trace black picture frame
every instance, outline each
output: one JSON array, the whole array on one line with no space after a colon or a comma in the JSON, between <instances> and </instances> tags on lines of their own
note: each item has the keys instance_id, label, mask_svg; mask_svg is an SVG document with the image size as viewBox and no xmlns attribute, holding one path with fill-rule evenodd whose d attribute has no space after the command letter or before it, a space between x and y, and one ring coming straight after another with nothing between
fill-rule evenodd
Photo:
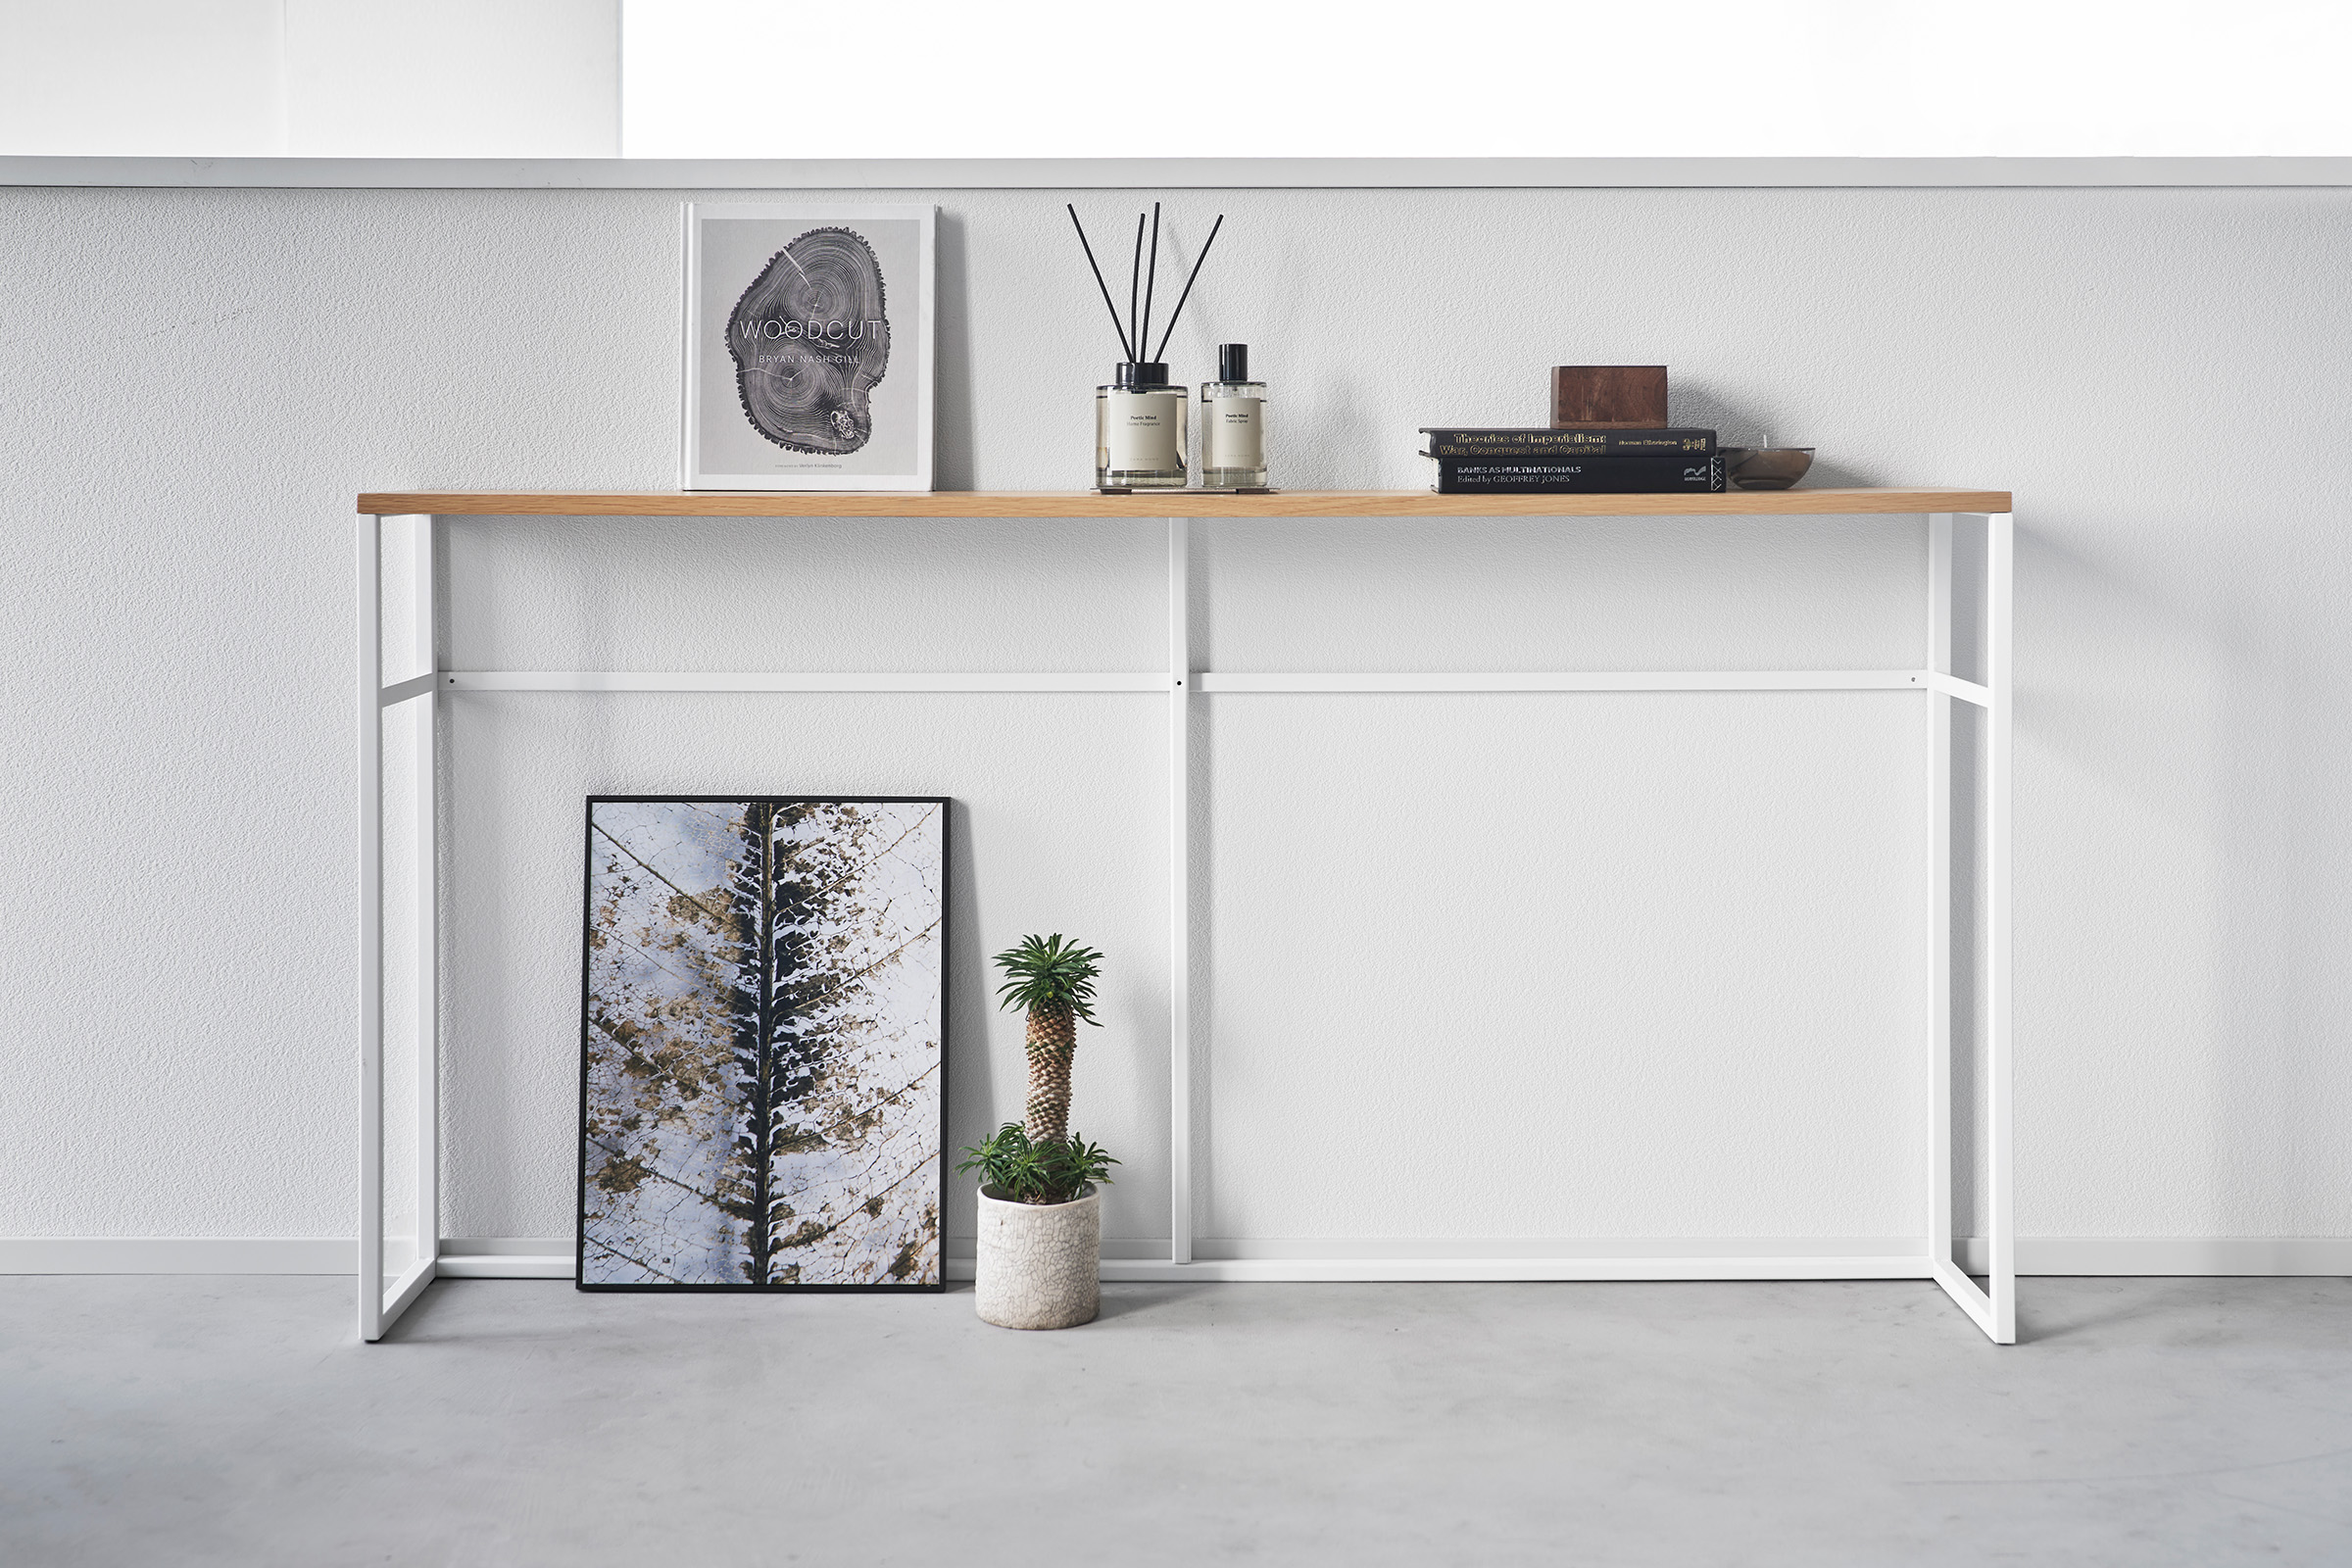
<instances>
[{"instance_id":1,"label":"black picture frame","mask_svg":"<svg viewBox=\"0 0 2352 1568\"><path fill-rule=\"evenodd\" d=\"M950 1100L953 924L953 797L866 795L587 795L583 810L581 964L578 1096L575 1126L575 1217L574 1287L583 1292L806 1294L944 1294L947 1289L944 1211L947 1186L947 1116ZM930 1279L913 1282L883 1280L862 1282L737 1281L610 1281L589 1279L589 1130L595 969L592 940L595 919L597 812L599 806L663 804L759 807L928 805L938 808L939 959L937 977L938 1049L935 1137L938 1203L942 1214L933 1236L937 1255Z\"/></svg>"}]
</instances>

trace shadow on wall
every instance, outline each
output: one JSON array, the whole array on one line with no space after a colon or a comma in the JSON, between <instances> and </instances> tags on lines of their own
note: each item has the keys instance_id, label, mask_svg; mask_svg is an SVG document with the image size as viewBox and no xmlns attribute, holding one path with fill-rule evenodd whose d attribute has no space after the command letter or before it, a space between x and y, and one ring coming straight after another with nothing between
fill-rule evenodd
<instances>
[{"instance_id":1,"label":"shadow on wall","mask_svg":"<svg viewBox=\"0 0 2352 1568\"><path fill-rule=\"evenodd\" d=\"M1762 445L1767 439L1786 445L1816 444L1801 424L1788 422L1795 417L1776 418L1774 411L1740 402L1721 393L1703 381L1670 381L1668 419L1674 425L1715 429L1723 445ZM1848 466L1834 450L1818 453L1802 483L1808 489L1938 482L1936 475L1887 474L1879 470Z\"/></svg>"},{"instance_id":2,"label":"shadow on wall","mask_svg":"<svg viewBox=\"0 0 2352 1568\"><path fill-rule=\"evenodd\" d=\"M1188 1152L1191 1160L1190 1196L1187 1208L1195 1238L1217 1221L1213 1195L1217 1190L1210 1123L1216 1103L1215 1054L1200 1045L1211 1037L1212 1001L1217 995L1212 912L1218 906L1217 862L1212 805L1216 767L1215 725L1206 722L1205 703L1197 701L1189 740L1187 841L1191 901L1186 976L1170 975L1170 985L1183 985L1189 1016L1194 1020L1193 1047L1188 1053L1190 1075ZM1207 587L1208 574L1197 560L1187 581L1191 622L1197 628L1205 622L1207 606L1214 601ZM1175 1195L1171 1188L1168 1207L1172 1226ZM1196 640L1195 649L1215 646ZM1171 1162L1176 1149L1171 1129Z\"/></svg>"},{"instance_id":3,"label":"shadow on wall","mask_svg":"<svg viewBox=\"0 0 2352 1568\"><path fill-rule=\"evenodd\" d=\"M944 1196L942 1234L953 1254L956 1243L969 1243L976 1234L976 1204L972 1180L954 1173L962 1148L977 1141L1004 1121L994 1094L988 1058L991 989L976 895L978 883L969 805L960 800L950 800L949 996L944 1046L948 1068L948 1135L943 1156Z\"/></svg>"},{"instance_id":4,"label":"shadow on wall","mask_svg":"<svg viewBox=\"0 0 2352 1568\"><path fill-rule=\"evenodd\" d=\"M968 237L964 219L943 210L937 220L937 265L935 314L936 366L934 434L934 485L939 490L973 489L975 438L969 294Z\"/></svg>"},{"instance_id":5,"label":"shadow on wall","mask_svg":"<svg viewBox=\"0 0 2352 1568\"><path fill-rule=\"evenodd\" d=\"M2018 953L2020 1013L2063 1030L2085 1058L2132 1065L2094 1086L2078 1078L2046 1115L2086 1117L2076 1135L2123 1170L2183 1161L2186 1204L2219 1204L2235 1193L2271 1194L2279 1234L2314 1234L2343 1177L2340 1152L2310 1137L2297 1108L2344 1082L2344 950L2352 922L2342 890L2352 876L2352 834L2342 830L2341 795L2352 770L2352 709L2335 651L2320 638L2298 648L2282 628L2322 626L2342 578L2336 562L2263 588L2227 570L2265 547L2259 517L2236 517L2210 545L2214 572L2193 591L2154 580L2127 549L2129 518L2067 531L2069 539L2118 542L2110 552L2067 547L2046 527L2018 533L2020 655L2017 721L2023 747L2060 764L2032 772L2065 781L2070 799L2019 798L2020 920L2026 923L2039 892L2073 884L2072 903L2109 922L2077 938L2086 947L2130 954L2158 983L2121 990L2037 966L2032 948ZM2133 882L2131 855L2150 856L2149 836L2162 838L2168 884ZM2334 831L2289 835L2295 823L2337 823ZM2072 686L2036 673L2051 668L2075 672ZM2202 1097L2194 1106L2161 1101L2182 1091ZM2063 621L2042 622L2038 611L2064 605ZM2256 1115L2272 1136L2243 1136Z\"/></svg>"}]
</instances>

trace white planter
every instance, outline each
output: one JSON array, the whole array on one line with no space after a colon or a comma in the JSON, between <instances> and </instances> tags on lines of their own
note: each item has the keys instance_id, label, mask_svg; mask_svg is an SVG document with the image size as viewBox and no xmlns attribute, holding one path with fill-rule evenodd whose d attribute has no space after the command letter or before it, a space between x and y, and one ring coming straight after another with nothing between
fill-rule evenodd
<instances>
[{"instance_id":1,"label":"white planter","mask_svg":"<svg viewBox=\"0 0 2352 1568\"><path fill-rule=\"evenodd\" d=\"M1015 1329L1060 1329L1092 1321L1099 1310L1100 1200L1091 1184L1078 1199L1061 1204L1034 1205L995 1198L986 1187L979 1192L975 1303L978 1316L993 1324Z\"/></svg>"}]
</instances>

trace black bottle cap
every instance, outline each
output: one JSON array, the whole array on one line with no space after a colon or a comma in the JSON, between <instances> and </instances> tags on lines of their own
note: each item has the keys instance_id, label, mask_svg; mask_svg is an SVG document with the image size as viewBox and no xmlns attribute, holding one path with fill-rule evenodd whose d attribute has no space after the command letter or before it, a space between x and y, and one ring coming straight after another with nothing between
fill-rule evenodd
<instances>
[{"instance_id":1,"label":"black bottle cap","mask_svg":"<svg viewBox=\"0 0 2352 1568\"><path fill-rule=\"evenodd\" d=\"M1249 349L1247 344L1232 343L1218 345L1219 380L1226 382L1244 382L1249 380Z\"/></svg>"},{"instance_id":2,"label":"black bottle cap","mask_svg":"<svg viewBox=\"0 0 2352 1568\"><path fill-rule=\"evenodd\" d=\"M1121 389L1141 390L1168 386L1167 366L1163 363L1142 362L1122 362L1114 368L1114 386Z\"/></svg>"}]
</instances>

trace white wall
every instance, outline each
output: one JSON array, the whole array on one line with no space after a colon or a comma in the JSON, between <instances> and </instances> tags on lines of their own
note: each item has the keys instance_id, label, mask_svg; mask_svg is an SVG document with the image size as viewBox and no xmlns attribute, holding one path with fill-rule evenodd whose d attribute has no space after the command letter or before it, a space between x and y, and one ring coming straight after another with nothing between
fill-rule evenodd
<instances>
[{"instance_id":1,"label":"white wall","mask_svg":"<svg viewBox=\"0 0 2352 1568\"><path fill-rule=\"evenodd\" d=\"M2201 0L2141 0L2122 27L2111 0L1975 0L1971 5L1857 5L1854 0L1678 0L1669 17L1612 0L1490 0L1451 28L1473 69L1433 68L1423 0L1354 0L1341 28L1325 0L1258 0L1225 26L1206 72L1193 35L1158 9L1069 0L859 0L856 35L768 0L0 0L0 155L603 158L627 153L660 158L1382 157L2320 156L2352 154L2352 106L2338 82L2352 19L2334 0L2239 0L2221 27ZM1142 76L1168 111L1109 114L1103 83ZM837 68L870 39L884 39L870 70ZM1573 113L1561 112L1563 72L1574 77Z\"/></svg>"},{"instance_id":2,"label":"white wall","mask_svg":"<svg viewBox=\"0 0 2352 1568\"><path fill-rule=\"evenodd\" d=\"M105 4L59 4L52 0L0 0L0 150L15 154L263 156L286 150L283 28L281 0L118 0Z\"/></svg>"},{"instance_id":3,"label":"white wall","mask_svg":"<svg viewBox=\"0 0 2352 1568\"><path fill-rule=\"evenodd\" d=\"M1245 12L1210 11L1174 27L1163 9L1074 0L860 0L859 23L890 40L880 99L871 73L795 69L831 40L810 31L807 8L758 0L640 0L626 9L623 78L628 154L662 158L1126 157L1676 157L2331 155L2352 151L2352 112L2339 78L2352 20L2337 0L2237 0L2222 26L2204 0L2136 0L2126 22L2114 0L1675 0L1669 8L1600 0L1492 0L1438 14L1423 0L1350 0L1341 25L1329 0L1253 0ZM724 89L745 69L791 73L789 111L768 94ZM1161 113L1112 113L1109 82L1131 84Z\"/></svg>"},{"instance_id":4,"label":"white wall","mask_svg":"<svg viewBox=\"0 0 2352 1568\"><path fill-rule=\"evenodd\" d=\"M304 157L605 157L619 152L618 0L285 0L289 154Z\"/></svg>"},{"instance_id":5,"label":"white wall","mask_svg":"<svg viewBox=\"0 0 2352 1568\"><path fill-rule=\"evenodd\" d=\"M1535 419L1551 362L1670 362L1680 418L1819 444L1822 482L1937 481L2013 487L2018 503L2018 1217L2030 1236L2352 1236L2346 1025L2347 506L2332 455L2352 417L2343 271L2352 191L1600 191L1180 193L1170 211L1180 247L1231 215L1172 356L1189 375L1221 338L1247 338L1276 396L1283 484L1410 486L1417 424ZM348 675L350 498L363 487L664 488L674 475L676 192L0 191L0 501L16 588L0 640L9 700L0 951L0 1236L349 1235L355 1191ZM1868 1236L1919 1228L1919 710L1901 693L1841 696L1205 700L1203 1235L1225 1239ZM459 700L447 764L454 797L447 1214L453 1236L564 1236L572 1207L578 797L589 790L875 790L959 798L956 1137L1017 1103L1017 1023L983 1010L982 954L1032 926L1086 934L1112 955L1105 1017L1078 1066L1079 1123L1129 1158L1110 1211L1117 1238L1165 1234L1161 710L1152 698L515 698ZM1914 523L1853 520L1212 524L1198 543L1206 662L1227 668L1903 664L1920 658L1921 541ZM448 651L462 666L1152 668L1160 647L1159 535L1150 524L546 521L451 521ZM1075 489L1087 480L1088 393L1115 354L1054 192L948 192L942 201L941 483ZM1131 203L1082 194L1102 227Z\"/></svg>"},{"instance_id":6,"label":"white wall","mask_svg":"<svg viewBox=\"0 0 2352 1568\"><path fill-rule=\"evenodd\" d=\"M221 157L606 157L619 151L619 0L0 0L0 154Z\"/></svg>"}]
</instances>

